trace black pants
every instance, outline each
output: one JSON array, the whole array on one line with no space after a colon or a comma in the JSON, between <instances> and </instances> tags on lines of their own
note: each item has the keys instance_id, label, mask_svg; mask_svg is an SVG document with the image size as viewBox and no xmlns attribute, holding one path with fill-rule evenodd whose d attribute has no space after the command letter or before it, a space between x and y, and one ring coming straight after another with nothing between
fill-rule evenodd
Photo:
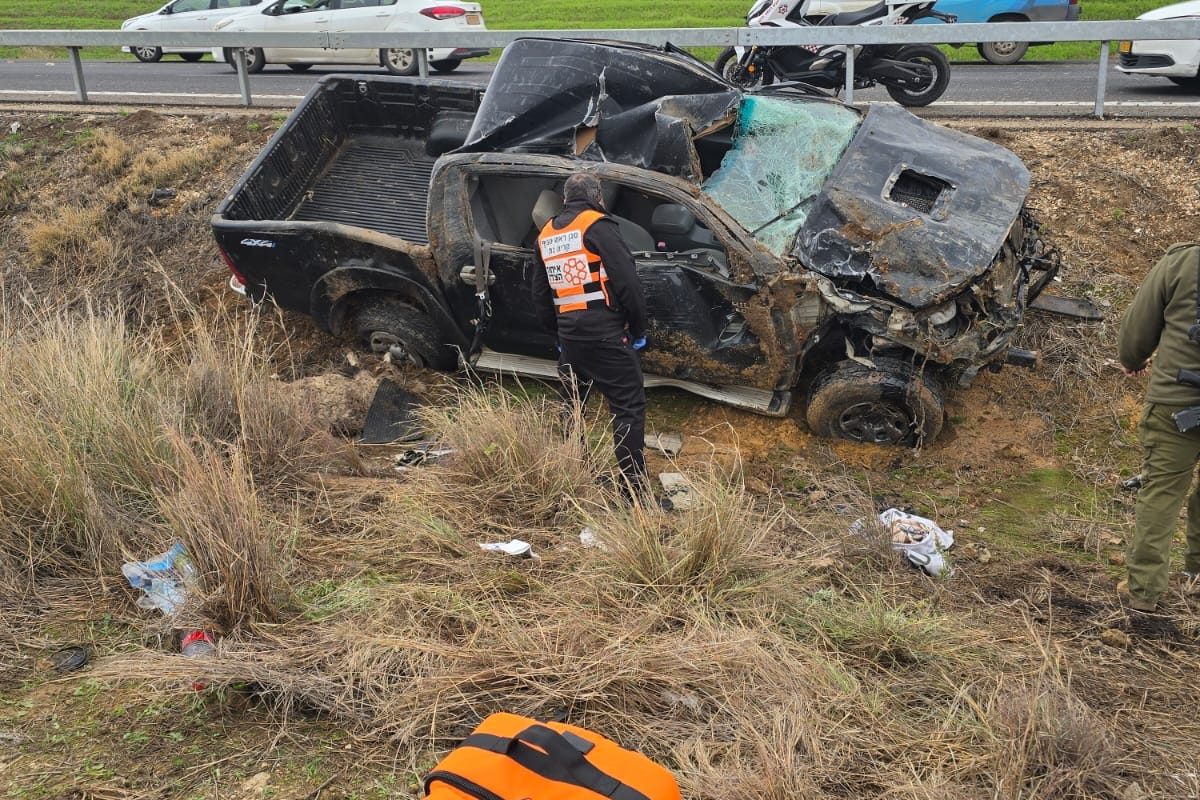
<instances>
[{"instance_id":1,"label":"black pants","mask_svg":"<svg viewBox=\"0 0 1200 800\"><path fill-rule=\"evenodd\" d=\"M561 352L558 366L563 400L569 411L575 402L584 403L594 387L607 399L612 418L615 455L622 474L631 489L638 491L644 490L646 470L644 452L646 399L639 356L630 345L619 341L582 341L565 339L560 341Z\"/></svg>"}]
</instances>

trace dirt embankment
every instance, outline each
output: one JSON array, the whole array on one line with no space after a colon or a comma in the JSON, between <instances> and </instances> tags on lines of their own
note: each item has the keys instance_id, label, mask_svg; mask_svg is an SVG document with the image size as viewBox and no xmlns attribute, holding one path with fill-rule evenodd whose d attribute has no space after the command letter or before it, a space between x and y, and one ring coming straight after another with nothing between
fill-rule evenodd
<instances>
[{"instance_id":1,"label":"dirt embankment","mask_svg":"<svg viewBox=\"0 0 1200 800\"><path fill-rule=\"evenodd\" d=\"M680 469L742 465L749 497L713 490L713 508L734 509L743 519L601 519L620 533L605 556L577 548L580 507L556 499L586 479L539 455L553 438L521 416L539 411L510 398L441 419L471 457L417 477L325 474L298 489L273 472L271 485L232 469L239 496L289 548L277 582L290 590L268 622L231 631L209 679L222 688L197 702L163 699L162 675L179 676L120 585L79 581L66 601L41 586L0 623L17 656L0 662L0 740L18 745L0 757L0 788L18 796L133 796L154 789L255 797L358 796L367 784L381 795L413 794L412 778L481 710L500 702L609 727L673 765L694 797L1185 797L1200 791L1194 689L1197 658L1195 612L1181 596L1150 623L1123 615L1112 592L1131 509L1115 480L1136 470L1139 453L1131 434L1143 390L1111 362L1119 315L1148 268L1172 242L1200 239L1200 133L1191 125L1155 122L1128 128L970 123L954 124L1017 151L1033 173L1030 203L1065 262L1059 294L1090 293L1111 315L1103 324L1066 324L1031 313L1020 343L1043 354L1039 368L982 374L971 388L951 392L943 437L917 453L812 438L799 415L775 421L667 392L651 395L650 427L684 433ZM0 112L0 264L5 299L14 307L121 308L133 331L156 330L165 347L188 351L191 330L162 329L182 304L234 321L242 311L207 229L212 209L282 120L270 115L137 113L116 116ZM906 505L957 530L956 576L936 583L846 541L848 521L877 505ZM340 346L290 314L263 334L282 347L280 377L309 376L294 400L347 429L344 412L367 399ZM201 530L211 520L188 509L221 499L224 484L211 475L248 432L216 434L208 461L183 464L196 485L148 490L143 505L175 509L166 519ZM70 635L93 643L103 684L82 675L49 682L32 656ZM531 565L479 560L476 539L527 537L544 558ZM279 465L279 452L311 453L307 440L268 445L258 433L256 458ZM170 526L135 504L128 521L160 534ZM324 387L346 393L344 408L303 399ZM428 389L446 383L363 360ZM521 487L504 480L513 464L525 470ZM183 386L208 386L185 369Z\"/></svg>"}]
</instances>

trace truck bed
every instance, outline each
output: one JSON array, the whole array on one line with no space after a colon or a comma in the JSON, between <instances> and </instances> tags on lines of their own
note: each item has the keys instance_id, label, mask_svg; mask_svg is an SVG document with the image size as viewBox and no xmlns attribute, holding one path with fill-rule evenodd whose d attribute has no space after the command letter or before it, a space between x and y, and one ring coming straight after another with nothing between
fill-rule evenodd
<instances>
[{"instance_id":1,"label":"truck bed","mask_svg":"<svg viewBox=\"0 0 1200 800\"><path fill-rule=\"evenodd\" d=\"M231 237L268 238L260 232L270 229L245 225L257 222L333 222L380 232L419 244L428 244L427 205L430 176L438 153L450 146L438 126L465 133L480 101L482 86L404 78L332 75L323 77L276 134L219 207L213 221L217 231L229 228Z\"/></svg>"},{"instance_id":2,"label":"truck bed","mask_svg":"<svg viewBox=\"0 0 1200 800\"><path fill-rule=\"evenodd\" d=\"M323 173L315 180L291 217L296 220L337 222L362 227L397 236L416 243L426 244L428 240L425 212L430 176L435 160L426 155L424 142L401 137L353 134L332 157Z\"/></svg>"}]
</instances>

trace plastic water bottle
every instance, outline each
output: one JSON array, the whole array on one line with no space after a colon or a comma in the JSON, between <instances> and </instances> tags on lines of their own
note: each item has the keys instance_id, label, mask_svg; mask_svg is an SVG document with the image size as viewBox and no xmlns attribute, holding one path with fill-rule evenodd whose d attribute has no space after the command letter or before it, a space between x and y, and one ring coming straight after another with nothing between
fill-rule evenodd
<instances>
[{"instance_id":1,"label":"plastic water bottle","mask_svg":"<svg viewBox=\"0 0 1200 800\"><path fill-rule=\"evenodd\" d=\"M202 630L193 630L184 637L181 642L181 654L188 658L203 658L212 657L216 651L215 643L208 633ZM198 680L192 682L191 687L194 691L201 691L207 688L207 683Z\"/></svg>"}]
</instances>

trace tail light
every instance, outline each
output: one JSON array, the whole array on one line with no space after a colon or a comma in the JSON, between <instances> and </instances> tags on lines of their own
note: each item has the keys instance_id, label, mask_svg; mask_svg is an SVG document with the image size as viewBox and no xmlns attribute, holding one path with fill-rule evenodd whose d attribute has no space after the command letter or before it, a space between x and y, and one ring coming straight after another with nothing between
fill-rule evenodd
<instances>
[{"instance_id":1,"label":"tail light","mask_svg":"<svg viewBox=\"0 0 1200 800\"><path fill-rule=\"evenodd\" d=\"M239 271L223 247L218 246L218 249L222 258L228 267L232 274L241 284L246 285L248 284L246 277Z\"/></svg>"},{"instance_id":2,"label":"tail light","mask_svg":"<svg viewBox=\"0 0 1200 800\"><path fill-rule=\"evenodd\" d=\"M421 9L419 13L436 20L441 20L463 16L467 13L465 9L457 6L443 5Z\"/></svg>"}]
</instances>

